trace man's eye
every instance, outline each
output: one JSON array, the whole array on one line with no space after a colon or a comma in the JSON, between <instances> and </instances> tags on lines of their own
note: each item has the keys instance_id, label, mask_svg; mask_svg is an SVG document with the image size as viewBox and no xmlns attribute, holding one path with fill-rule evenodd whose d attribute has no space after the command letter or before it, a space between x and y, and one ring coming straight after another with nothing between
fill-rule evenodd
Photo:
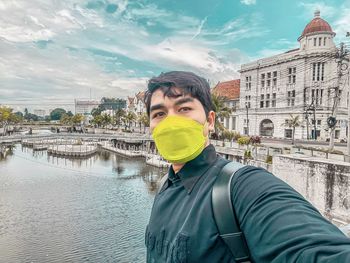
<instances>
[{"instance_id":1,"label":"man's eye","mask_svg":"<svg viewBox=\"0 0 350 263\"><path fill-rule=\"evenodd\" d=\"M183 107L179 109L179 112L186 112L191 110L191 108L187 107Z\"/></svg>"},{"instance_id":2,"label":"man's eye","mask_svg":"<svg viewBox=\"0 0 350 263\"><path fill-rule=\"evenodd\" d=\"M154 114L153 113L153 118L162 117L164 114L164 112L158 112Z\"/></svg>"}]
</instances>

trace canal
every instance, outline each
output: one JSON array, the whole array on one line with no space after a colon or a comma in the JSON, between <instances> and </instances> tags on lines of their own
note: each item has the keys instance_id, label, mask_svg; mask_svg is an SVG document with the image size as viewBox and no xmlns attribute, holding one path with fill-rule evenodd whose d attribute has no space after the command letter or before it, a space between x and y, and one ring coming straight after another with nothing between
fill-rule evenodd
<instances>
[{"instance_id":1,"label":"canal","mask_svg":"<svg viewBox=\"0 0 350 263\"><path fill-rule=\"evenodd\" d=\"M0 262L8 263L27 262L145 262L144 231L149 218L152 203L156 189L155 179L166 171L146 165L143 158L127 158L102 150L90 158L84 159L68 159L48 156L45 151L35 152L31 149L17 145L4 159L0 160Z\"/></svg>"}]
</instances>

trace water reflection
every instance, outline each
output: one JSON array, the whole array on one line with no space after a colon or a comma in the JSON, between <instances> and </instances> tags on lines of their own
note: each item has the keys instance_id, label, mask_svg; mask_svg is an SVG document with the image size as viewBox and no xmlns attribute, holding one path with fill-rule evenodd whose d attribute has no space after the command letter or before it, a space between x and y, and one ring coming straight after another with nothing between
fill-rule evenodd
<instances>
[{"instance_id":1,"label":"water reflection","mask_svg":"<svg viewBox=\"0 0 350 263\"><path fill-rule=\"evenodd\" d=\"M146 165L143 158L128 158L106 151L100 151L95 155L85 159L79 158L70 159L47 155L46 151L37 151L17 145L13 152L0 162L0 262L137 262L145 262L145 253L143 235L149 216L154 194L157 189L156 180L167 171Z\"/></svg>"}]
</instances>

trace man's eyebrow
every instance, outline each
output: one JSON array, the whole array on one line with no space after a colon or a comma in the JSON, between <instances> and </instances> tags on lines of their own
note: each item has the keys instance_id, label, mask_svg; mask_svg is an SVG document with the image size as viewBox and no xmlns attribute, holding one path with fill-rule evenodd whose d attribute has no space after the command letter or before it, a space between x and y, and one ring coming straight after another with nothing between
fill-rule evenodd
<instances>
[{"instance_id":1,"label":"man's eyebrow","mask_svg":"<svg viewBox=\"0 0 350 263\"><path fill-rule=\"evenodd\" d=\"M157 104L150 107L150 112L160 109L165 109L165 105L163 104Z\"/></svg>"},{"instance_id":2,"label":"man's eyebrow","mask_svg":"<svg viewBox=\"0 0 350 263\"><path fill-rule=\"evenodd\" d=\"M189 102L193 102L194 100L194 99L190 97L185 97L187 98L182 98L178 100L175 102L175 106L178 106L185 103Z\"/></svg>"}]
</instances>

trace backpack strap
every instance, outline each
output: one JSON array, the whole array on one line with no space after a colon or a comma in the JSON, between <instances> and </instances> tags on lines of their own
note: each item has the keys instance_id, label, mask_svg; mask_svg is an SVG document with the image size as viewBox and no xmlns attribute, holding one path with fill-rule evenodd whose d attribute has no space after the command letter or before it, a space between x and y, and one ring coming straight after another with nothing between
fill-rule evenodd
<instances>
[{"instance_id":1,"label":"backpack strap","mask_svg":"<svg viewBox=\"0 0 350 263\"><path fill-rule=\"evenodd\" d=\"M231 182L234 175L240 168L245 166L237 162L230 162L223 167L214 184L212 192L212 204L214 216L219 232L220 236L223 240L230 250L236 262L243 263L250 263L250 257L245 238L239 226L232 203L231 196Z\"/></svg>"}]
</instances>

